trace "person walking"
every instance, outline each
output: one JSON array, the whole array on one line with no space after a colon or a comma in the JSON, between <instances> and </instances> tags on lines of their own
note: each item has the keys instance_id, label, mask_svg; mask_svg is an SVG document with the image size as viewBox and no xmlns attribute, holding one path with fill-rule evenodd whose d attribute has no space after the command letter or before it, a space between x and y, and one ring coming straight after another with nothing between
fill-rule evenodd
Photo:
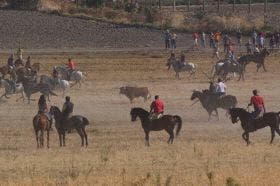
<instances>
[{"instance_id":1,"label":"person walking","mask_svg":"<svg viewBox=\"0 0 280 186\"><path fill-rule=\"evenodd\" d=\"M203 48L206 48L206 35L203 31L201 34L201 44Z\"/></svg>"},{"instance_id":2,"label":"person walking","mask_svg":"<svg viewBox=\"0 0 280 186\"><path fill-rule=\"evenodd\" d=\"M171 38L171 34L169 30L167 29L164 34L165 40L165 49L169 49L170 47Z\"/></svg>"},{"instance_id":3,"label":"person walking","mask_svg":"<svg viewBox=\"0 0 280 186\"><path fill-rule=\"evenodd\" d=\"M196 47L197 50L199 50L198 41L199 36L197 32L194 32L193 35L193 42L194 40L193 47L193 51Z\"/></svg>"}]
</instances>

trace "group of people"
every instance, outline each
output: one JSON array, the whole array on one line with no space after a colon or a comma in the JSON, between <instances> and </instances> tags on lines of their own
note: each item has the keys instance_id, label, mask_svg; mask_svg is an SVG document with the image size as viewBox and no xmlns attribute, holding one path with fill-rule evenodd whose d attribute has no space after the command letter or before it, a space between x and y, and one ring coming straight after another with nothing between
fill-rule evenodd
<instances>
[{"instance_id":1,"label":"group of people","mask_svg":"<svg viewBox=\"0 0 280 186\"><path fill-rule=\"evenodd\" d=\"M72 116L73 111L74 107L74 104L70 101L70 97L68 96L66 96L65 99L65 103L63 104L62 113L62 122L65 121ZM45 114L48 118L50 121L51 124L52 122L52 117L49 111L46 99L44 95L41 95L38 102L38 114Z\"/></svg>"},{"instance_id":2,"label":"group of people","mask_svg":"<svg viewBox=\"0 0 280 186\"><path fill-rule=\"evenodd\" d=\"M181 52L181 54L179 60L177 60L174 52L171 52L171 54L169 58L169 60L173 60L177 62L179 67L182 68L188 65L185 54L183 53L185 52Z\"/></svg>"},{"instance_id":3,"label":"group of people","mask_svg":"<svg viewBox=\"0 0 280 186\"><path fill-rule=\"evenodd\" d=\"M177 37L177 36L175 32L172 32L172 33L168 30L166 30L164 34L165 42L165 48L168 49L170 48L174 50L175 48L176 50L177 45L176 47Z\"/></svg>"}]
</instances>

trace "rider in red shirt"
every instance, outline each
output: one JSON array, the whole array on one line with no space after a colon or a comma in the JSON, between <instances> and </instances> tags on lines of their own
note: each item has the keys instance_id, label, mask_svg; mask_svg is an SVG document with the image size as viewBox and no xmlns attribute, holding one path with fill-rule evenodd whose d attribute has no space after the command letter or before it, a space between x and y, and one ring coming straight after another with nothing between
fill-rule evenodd
<instances>
[{"instance_id":1,"label":"rider in red shirt","mask_svg":"<svg viewBox=\"0 0 280 186\"><path fill-rule=\"evenodd\" d=\"M264 102L262 97L258 95L258 91L257 90L253 90L253 96L252 96L249 104L247 105L249 106L253 105L254 107L254 112L252 113L253 117L253 118L257 118L262 117L263 113L265 113L265 109Z\"/></svg>"},{"instance_id":2,"label":"rider in red shirt","mask_svg":"<svg viewBox=\"0 0 280 186\"><path fill-rule=\"evenodd\" d=\"M157 119L158 119L163 115L164 109L164 105L162 101L160 100L158 94L157 96L156 94L155 99L152 103L150 107L151 108L150 112L154 114Z\"/></svg>"}]
</instances>

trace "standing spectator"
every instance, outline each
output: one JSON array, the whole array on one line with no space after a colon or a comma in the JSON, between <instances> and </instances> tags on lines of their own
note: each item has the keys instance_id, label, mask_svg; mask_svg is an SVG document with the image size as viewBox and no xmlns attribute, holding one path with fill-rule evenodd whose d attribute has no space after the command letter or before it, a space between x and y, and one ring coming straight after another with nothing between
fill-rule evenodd
<instances>
[{"instance_id":1,"label":"standing spectator","mask_svg":"<svg viewBox=\"0 0 280 186\"><path fill-rule=\"evenodd\" d=\"M229 36L226 34L225 35L223 39L224 49L224 53L228 53L230 40L231 40Z\"/></svg>"},{"instance_id":2,"label":"standing spectator","mask_svg":"<svg viewBox=\"0 0 280 186\"><path fill-rule=\"evenodd\" d=\"M198 48L196 49L199 50L198 41L199 36L197 32L194 32L193 34L193 38L194 42L193 49L194 51L194 48Z\"/></svg>"},{"instance_id":3,"label":"standing spectator","mask_svg":"<svg viewBox=\"0 0 280 186\"><path fill-rule=\"evenodd\" d=\"M256 45L257 41L257 36L258 36L255 30L254 30L252 34L252 41L253 45Z\"/></svg>"},{"instance_id":4,"label":"standing spectator","mask_svg":"<svg viewBox=\"0 0 280 186\"><path fill-rule=\"evenodd\" d=\"M269 43L270 48L274 49L275 48L276 48L275 36L273 34L272 36Z\"/></svg>"},{"instance_id":5,"label":"standing spectator","mask_svg":"<svg viewBox=\"0 0 280 186\"><path fill-rule=\"evenodd\" d=\"M164 35L165 37L165 48L168 49L170 48L171 34L169 30L167 29Z\"/></svg>"},{"instance_id":6,"label":"standing spectator","mask_svg":"<svg viewBox=\"0 0 280 186\"><path fill-rule=\"evenodd\" d=\"M206 35L203 31L201 34L201 44L203 48L206 48Z\"/></svg>"},{"instance_id":7,"label":"standing spectator","mask_svg":"<svg viewBox=\"0 0 280 186\"><path fill-rule=\"evenodd\" d=\"M214 35L212 31L209 35L209 42L210 48L215 48L214 41Z\"/></svg>"},{"instance_id":8,"label":"standing spectator","mask_svg":"<svg viewBox=\"0 0 280 186\"><path fill-rule=\"evenodd\" d=\"M220 60L219 52L219 48L217 47L213 47L213 54L212 58L216 58L215 57L219 60Z\"/></svg>"},{"instance_id":9,"label":"standing spectator","mask_svg":"<svg viewBox=\"0 0 280 186\"><path fill-rule=\"evenodd\" d=\"M280 32L275 32L275 40L276 46L278 49L280 45L279 41L280 43Z\"/></svg>"},{"instance_id":10,"label":"standing spectator","mask_svg":"<svg viewBox=\"0 0 280 186\"><path fill-rule=\"evenodd\" d=\"M262 49L264 48L264 44L265 40L263 35L260 34L259 43L259 48Z\"/></svg>"},{"instance_id":11,"label":"standing spectator","mask_svg":"<svg viewBox=\"0 0 280 186\"><path fill-rule=\"evenodd\" d=\"M252 54L253 52L253 47L250 40L248 40L248 42L244 45L246 46L247 54Z\"/></svg>"},{"instance_id":12,"label":"standing spectator","mask_svg":"<svg viewBox=\"0 0 280 186\"><path fill-rule=\"evenodd\" d=\"M176 49L176 45L177 35L176 36L175 32L173 32L171 38L171 47L173 50Z\"/></svg>"},{"instance_id":13,"label":"standing spectator","mask_svg":"<svg viewBox=\"0 0 280 186\"><path fill-rule=\"evenodd\" d=\"M237 33L237 38L239 46L241 47L242 37L242 35L241 30L238 30Z\"/></svg>"},{"instance_id":14,"label":"standing spectator","mask_svg":"<svg viewBox=\"0 0 280 186\"><path fill-rule=\"evenodd\" d=\"M221 39L221 32L218 31L214 33L214 42L216 47L219 48L219 42Z\"/></svg>"}]
</instances>

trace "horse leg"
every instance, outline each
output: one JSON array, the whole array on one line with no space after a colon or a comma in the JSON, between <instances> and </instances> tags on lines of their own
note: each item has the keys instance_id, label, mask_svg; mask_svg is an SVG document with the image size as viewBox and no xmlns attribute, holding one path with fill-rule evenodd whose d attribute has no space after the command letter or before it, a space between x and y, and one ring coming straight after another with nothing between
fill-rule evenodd
<instances>
[{"instance_id":1,"label":"horse leg","mask_svg":"<svg viewBox=\"0 0 280 186\"><path fill-rule=\"evenodd\" d=\"M86 143L86 148L88 145L88 139L87 134L85 130L85 126L84 128L83 126L82 131L84 134L85 139Z\"/></svg>"},{"instance_id":2,"label":"horse leg","mask_svg":"<svg viewBox=\"0 0 280 186\"><path fill-rule=\"evenodd\" d=\"M173 130L169 129L166 129L166 130L170 136L167 143L170 144L174 143L173 142L174 137L174 133Z\"/></svg>"},{"instance_id":3,"label":"horse leg","mask_svg":"<svg viewBox=\"0 0 280 186\"><path fill-rule=\"evenodd\" d=\"M61 132L58 132L59 137L60 147L62 147L62 136Z\"/></svg>"},{"instance_id":4,"label":"horse leg","mask_svg":"<svg viewBox=\"0 0 280 186\"><path fill-rule=\"evenodd\" d=\"M37 148L39 148L39 141L38 130L35 131L37 145Z\"/></svg>"},{"instance_id":5,"label":"horse leg","mask_svg":"<svg viewBox=\"0 0 280 186\"><path fill-rule=\"evenodd\" d=\"M262 66L265 72L267 72L266 68L265 67L264 63L262 63Z\"/></svg>"},{"instance_id":6,"label":"horse leg","mask_svg":"<svg viewBox=\"0 0 280 186\"><path fill-rule=\"evenodd\" d=\"M149 132L145 132L146 136L145 134L146 145L149 146L150 146L149 141Z\"/></svg>"},{"instance_id":7,"label":"horse leg","mask_svg":"<svg viewBox=\"0 0 280 186\"><path fill-rule=\"evenodd\" d=\"M280 129L278 128L275 129L278 135L280 136Z\"/></svg>"},{"instance_id":8,"label":"horse leg","mask_svg":"<svg viewBox=\"0 0 280 186\"><path fill-rule=\"evenodd\" d=\"M245 134L247 141L247 145L249 145L251 143L249 139L249 132L246 132Z\"/></svg>"},{"instance_id":9,"label":"horse leg","mask_svg":"<svg viewBox=\"0 0 280 186\"><path fill-rule=\"evenodd\" d=\"M270 143L271 145L273 141L275 136L275 129L271 127L271 139Z\"/></svg>"},{"instance_id":10,"label":"horse leg","mask_svg":"<svg viewBox=\"0 0 280 186\"><path fill-rule=\"evenodd\" d=\"M81 128L76 128L77 131L81 139L81 146L84 146L84 136Z\"/></svg>"},{"instance_id":11,"label":"horse leg","mask_svg":"<svg viewBox=\"0 0 280 186\"><path fill-rule=\"evenodd\" d=\"M47 148L49 148L49 129L47 129Z\"/></svg>"},{"instance_id":12,"label":"horse leg","mask_svg":"<svg viewBox=\"0 0 280 186\"><path fill-rule=\"evenodd\" d=\"M247 138L246 133L245 131L242 135L242 137L247 143Z\"/></svg>"},{"instance_id":13,"label":"horse leg","mask_svg":"<svg viewBox=\"0 0 280 186\"><path fill-rule=\"evenodd\" d=\"M65 130L63 128L62 136L63 142L63 146L67 146L65 144Z\"/></svg>"},{"instance_id":14,"label":"horse leg","mask_svg":"<svg viewBox=\"0 0 280 186\"><path fill-rule=\"evenodd\" d=\"M215 111L217 118L218 122L220 120L219 115L217 109L215 109Z\"/></svg>"}]
</instances>

